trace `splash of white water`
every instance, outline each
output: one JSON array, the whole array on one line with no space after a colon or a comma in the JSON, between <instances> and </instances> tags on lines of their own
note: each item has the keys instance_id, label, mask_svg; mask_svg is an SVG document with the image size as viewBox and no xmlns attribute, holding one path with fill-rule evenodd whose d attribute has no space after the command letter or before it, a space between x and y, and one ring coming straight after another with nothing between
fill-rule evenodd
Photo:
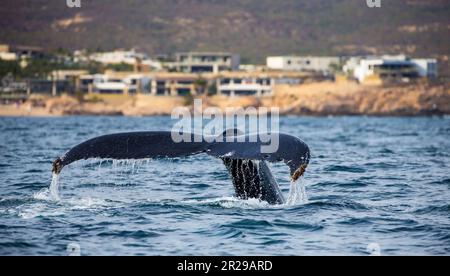
<instances>
[{"instance_id":1,"label":"splash of white water","mask_svg":"<svg viewBox=\"0 0 450 276\"><path fill-rule=\"evenodd\" d=\"M55 172L52 176L52 181L49 189L50 193L50 199L54 201L60 201L59 190L59 174L55 174Z\"/></svg>"},{"instance_id":2,"label":"splash of white water","mask_svg":"<svg viewBox=\"0 0 450 276\"><path fill-rule=\"evenodd\" d=\"M287 200L286 203L287 206L293 206L299 204L306 204L308 203L308 199L304 182L300 180L299 182L293 181L291 181L291 185L289 195Z\"/></svg>"}]
</instances>

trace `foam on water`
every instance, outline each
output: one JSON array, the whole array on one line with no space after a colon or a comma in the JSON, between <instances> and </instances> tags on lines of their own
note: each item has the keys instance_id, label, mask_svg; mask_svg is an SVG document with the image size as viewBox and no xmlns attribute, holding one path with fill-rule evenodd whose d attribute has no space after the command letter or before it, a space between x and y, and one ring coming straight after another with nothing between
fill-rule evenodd
<instances>
[{"instance_id":1,"label":"foam on water","mask_svg":"<svg viewBox=\"0 0 450 276\"><path fill-rule=\"evenodd\" d=\"M33 199L35 199L41 201L49 201L58 202L62 199L60 199L59 190L59 184L60 176L56 174L52 174L52 180L49 187L41 190L33 195Z\"/></svg>"},{"instance_id":2,"label":"foam on water","mask_svg":"<svg viewBox=\"0 0 450 276\"><path fill-rule=\"evenodd\" d=\"M257 199L250 199L244 200L233 197L222 197L214 199L196 200L188 200L180 202L182 204L192 205L207 206L216 206L221 207L227 209L232 209L236 208L241 209L259 209L274 208L278 208L281 206L275 206L268 203L264 201Z\"/></svg>"},{"instance_id":3,"label":"foam on water","mask_svg":"<svg viewBox=\"0 0 450 276\"><path fill-rule=\"evenodd\" d=\"M16 212L18 216L24 219L32 219L38 217L53 217L65 215L72 211L87 210L98 210L107 208L122 207L118 204L115 204L103 199L89 197L79 198L72 198L62 201L55 201L52 196L49 189L43 189L32 197L39 201L18 206L13 213Z\"/></svg>"}]
</instances>

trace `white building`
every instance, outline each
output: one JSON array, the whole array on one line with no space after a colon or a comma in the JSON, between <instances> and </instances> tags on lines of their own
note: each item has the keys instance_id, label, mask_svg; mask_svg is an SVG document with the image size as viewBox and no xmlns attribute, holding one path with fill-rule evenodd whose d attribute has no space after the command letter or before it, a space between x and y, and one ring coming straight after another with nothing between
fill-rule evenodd
<instances>
[{"instance_id":1,"label":"white building","mask_svg":"<svg viewBox=\"0 0 450 276\"><path fill-rule=\"evenodd\" d=\"M10 61L14 61L18 59L18 57L16 53L10 52L10 48L9 45L0 44L0 58L1 60Z\"/></svg>"},{"instance_id":2,"label":"white building","mask_svg":"<svg viewBox=\"0 0 450 276\"><path fill-rule=\"evenodd\" d=\"M309 76L302 73L296 73L264 72L227 72L219 75L217 79L217 91L219 95L234 96L258 96L256 97L272 96L274 92L274 89L277 84L298 84L302 83L304 79Z\"/></svg>"},{"instance_id":3,"label":"white building","mask_svg":"<svg viewBox=\"0 0 450 276\"><path fill-rule=\"evenodd\" d=\"M438 63L436 59L413 59L412 61L415 65L417 69L420 76L432 79L436 79L438 76Z\"/></svg>"},{"instance_id":4,"label":"white building","mask_svg":"<svg viewBox=\"0 0 450 276\"><path fill-rule=\"evenodd\" d=\"M371 76L377 76L381 79L392 79L407 80L421 77L434 79L438 77L437 64L437 59L409 59L404 56L385 56L381 57L361 58L355 67L355 60L352 60L344 66L344 71L350 72L352 71L355 78L361 83Z\"/></svg>"},{"instance_id":5,"label":"white building","mask_svg":"<svg viewBox=\"0 0 450 276\"><path fill-rule=\"evenodd\" d=\"M236 71L239 69L240 61L240 56L235 54L219 52L188 52L184 53L176 53L175 57L176 61L170 65L178 72L191 73L218 73L224 71Z\"/></svg>"},{"instance_id":6,"label":"white building","mask_svg":"<svg viewBox=\"0 0 450 276\"><path fill-rule=\"evenodd\" d=\"M274 80L270 78L238 77L233 78L222 78L218 80L218 94L225 95L233 97L236 96L250 96L254 95L259 97L264 96L268 96L272 95L274 83Z\"/></svg>"},{"instance_id":7,"label":"white building","mask_svg":"<svg viewBox=\"0 0 450 276\"><path fill-rule=\"evenodd\" d=\"M297 71L308 71L326 73L334 71L335 67L340 65L341 61L340 57L330 57L294 56L274 56L270 57L267 57L267 67L272 70Z\"/></svg>"},{"instance_id":8,"label":"white building","mask_svg":"<svg viewBox=\"0 0 450 276\"><path fill-rule=\"evenodd\" d=\"M162 69L162 66L160 62L151 60L146 54L136 52L134 49L129 51L122 50L118 50L111 52L94 53L89 56L89 59L96 62L104 64L125 64L134 65L138 62L143 65L146 65L153 69L158 70Z\"/></svg>"},{"instance_id":9,"label":"white building","mask_svg":"<svg viewBox=\"0 0 450 276\"><path fill-rule=\"evenodd\" d=\"M123 78L119 77L107 76L109 75L96 74L98 75L85 75L80 78L82 92L83 91L91 93L110 94L125 94L141 92L147 92L151 80L147 77L140 75L130 75Z\"/></svg>"}]
</instances>

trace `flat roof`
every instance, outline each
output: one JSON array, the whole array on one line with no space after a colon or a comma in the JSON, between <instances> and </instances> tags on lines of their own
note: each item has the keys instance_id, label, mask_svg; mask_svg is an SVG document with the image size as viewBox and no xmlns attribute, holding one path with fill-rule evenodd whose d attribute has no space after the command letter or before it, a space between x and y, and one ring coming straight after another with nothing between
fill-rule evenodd
<instances>
[{"instance_id":1,"label":"flat roof","mask_svg":"<svg viewBox=\"0 0 450 276\"><path fill-rule=\"evenodd\" d=\"M193 73L171 72L124 72L106 71L104 75L108 77L117 78L126 78L132 76L139 76L151 78L162 79L204 79L227 78L247 78L251 77L272 78L285 78L289 77L296 78L309 77L317 75L316 73L307 72L291 71L273 70L268 71L256 71L252 72L240 71L225 71L218 73Z\"/></svg>"},{"instance_id":2,"label":"flat roof","mask_svg":"<svg viewBox=\"0 0 450 276\"><path fill-rule=\"evenodd\" d=\"M236 54L235 54L227 52L177 52L179 53L175 53L175 55L197 55L214 56L223 56L238 55Z\"/></svg>"}]
</instances>

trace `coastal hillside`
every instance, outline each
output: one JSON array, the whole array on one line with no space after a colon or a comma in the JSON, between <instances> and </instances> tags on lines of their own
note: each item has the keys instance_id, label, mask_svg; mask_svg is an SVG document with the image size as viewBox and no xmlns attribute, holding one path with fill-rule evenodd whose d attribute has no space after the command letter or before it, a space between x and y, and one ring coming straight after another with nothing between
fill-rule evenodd
<instances>
[{"instance_id":1,"label":"coastal hillside","mask_svg":"<svg viewBox=\"0 0 450 276\"><path fill-rule=\"evenodd\" d=\"M448 63L450 39L450 0L395 0L383 1L380 9L368 9L365 0L283 0L279 1L267 0L139 0L99 1L81 0L82 8L68 8L63 0L2 0L0 7L0 43L23 44L41 46L48 49L66 48L71 49L87 48L92 50L136 47L152 54L161 54L189 50L222 50L240 53L244 58L244 62L264 62L265 55L296 54L330 55L337 54L356 54L403 53L414 56L435 56Z\"/></svg>"}]
</instances>

